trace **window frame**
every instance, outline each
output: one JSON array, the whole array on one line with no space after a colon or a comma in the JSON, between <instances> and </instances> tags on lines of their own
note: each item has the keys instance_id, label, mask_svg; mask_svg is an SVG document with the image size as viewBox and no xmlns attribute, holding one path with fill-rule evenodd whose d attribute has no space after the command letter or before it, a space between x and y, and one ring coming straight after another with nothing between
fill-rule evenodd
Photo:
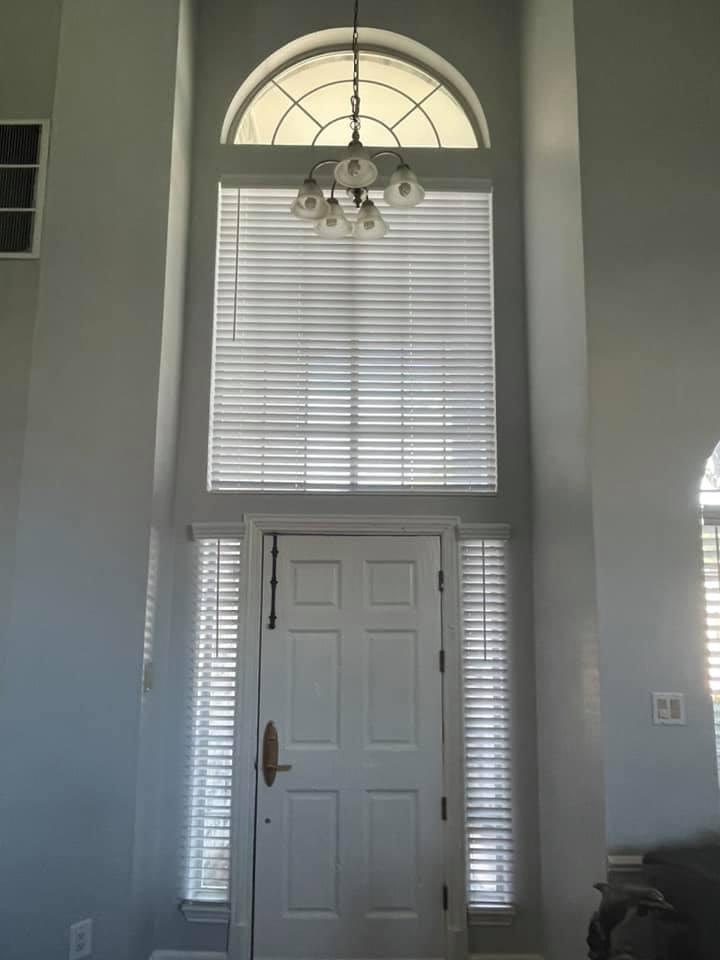
<instances>
[{"instance_id":1,"label":"window frame","mask_svg":"<svg viewBox=\"0 0 720 960\"><path fill-rule=\"evenodd\" d=\"M471 148L449 148L478 153L491 146L490 132L483 107L474 89L459 70L434 50L406 36L389 31L368 27L359 27L360 50L398 59L425 72L445 86L461 107L475 133L478 146ZM325 53L346 52L349 48L347 28L333 28L302 36L273 52L252 71L236 91L228 107L222 126L220 139L221 143L239 147L251 145L235 144L235 136L245 111L262 87L284 70L312 57Z\"/></svg>"},{"instance_id":2,"label":"window frame","mask_svg":"<svg viewBox=\"0 0 720 960\"><path fill-rule=\"evenodd\" d=\"M720 587L714 586L710 590L709 583L720 583L720 504L702 504L701 509L701 546L703 617L707 681L713 709L713 722L716 763L720 781L720 673L720 651L713 652L710 648L711 643L718 644L720 640ZM719 690L713 691L714 685Z\"/></svg>"},{"instance_id":3,"label":"window frame","mask_svg":"<svg viewBox=\"0 0 720 960\"><path fill-rule=\"evenodd\" d=\"M227 142L237 147L258 146L269 146L283 148L289 146L304 146L304 143L277 143L276 138L288 114L308 96L322 87L316 87L296 99L280 84L286 73L294 68L324 56L349 53L347 45L336 44L330 47L314 50L280 64L269 73L245 95L227 129ZM483 123L451 80L418 58L402 55L396 50L376 45L363 45L360 52L361 87L363 82L363 69L362 56L366 54L394 61L403 67L416 69L436 85L432 95L440 90L447 93L467 122L476 143L457 146L443 144L431 116L428 120L437 142L415 148L450 150L460 149L475 150L482 148L487 134ZM253 108L258 97L275 84L293 103L279 118L270 141L246 142L238 140L245 117ZM399 86L394 85L390 88L406 97L413 106L410 110L418 109L425 115L423 104L428 97L417 101ZM313 146L327 127L333 125L343 117L339 116L320 127L312 141L308 141ZM389 127L396 143L387 145L400 150L408 147L394 132L394 127ZM383 118L361 112L361 119L375 120L386 126ZM386 144L377 144L367 136L363 139L367 147L383 148ZM322 149L336 149L344 147L345 143L323 144ZM344 82L351 83L352 75L349 69L347 78ZM373 84L377 81L365 79L364 84Z\"/></svg>"},{"instance_id":4,"label":"window frame","mask_svg":"<svg viewBox=\"0 0 720 960\"><path fill-rule=\"evenodd\" d=\"M463 670L462 689L463 699L464 784L466 808L465 840L466 850L468 915L470 926L510 926L515 918L515 881L517 873L516 818L513 758L514 749L513 726L513 657L509 536L501 526L494 537L491 525L465 525L460 528L458 544L459 556L458 560ZM467 807L471 790L477 790L478 786L468 774L468 752L478 755L496 752L499 740L504 742L509 753L503 772L493 778L495 785L507 790L509 796L506 804L491 804L485 809L508 816L509 825L504 831L504 842L510 845L506 856L508 878L506 882L508 896L504 899L498 897L485 901L472 898L471 883L472 859L469 850L474 830L467 821ZM494 635L497 656L493 659L505 673L505 682L501 689L494 688L502 705L493 709L494 740L492 746L472 742L476 739L467 722L469 682L467 669L472 650L479 644L479 636L470 637L467 628L468 618L476 614L475 603L466 593L466 586L477 589L479 580L464 563L471 550L478 547L482 550L483 568L481 575L483 622L481 632L483 642L487 642L489 635ZM489 577L500 575L502 582L498 625L488 628L485 612ZM485 571L484 564L486 546L495 572ZM477 689L488 687L474 669ZM487 720L483 720L477 726L487 726Z\"/></svg>"},{"instance_id":5,"label":"window frame","mask_svg":"<svg viewBox=\"0 0 720 960\"><path fill-rule=\"evenodd\" d=\"M294 534L436 535L440 537L442 569L446 572L442 594L442 646L445 651L444 699L445 753L445 786L447 798L447 818L445 842L449 895L447 960L461 960L466 956L469 926L508 926L514 919L514 908L469 906L466 859L464 722L463 717L462 624L460 546L464 540L510 541L511 527L504 523L461 524L457 517L349 516L284 515L276 514L247 514L244 522L212 522L191 524L190 535L194 541L242 540L238 630L241 639L238 660L235 752L234 756L232 822L243 825L232 837L230 902L180 904L187 919L208 922L225 922L230 910L231 947L241 957L249 956L252 901L252 849L254 822L246 813L254 809L254 784L240 772L252 768L257 739L257 671L259 664L259 633L256 626L261 609L263 536L269 533ZM507 609L511 609L509 545L506 549Z\"/></svg>"},{"instance_id":6,"label":"window frame","mask_svg":"<svg viewBox=\"0 0 720 960\"><path fill-rule=\"evenodd\" d=\"M329 496L350 497L403 497L420 496L436 498L498 497L501 469L499 441L497 333L495 249L496 243L494 193L492 178L486 176L468 177L431 176L422 178L427 191L489 194L491 198L490 211L491 297L493 351L495 489L455 487L387 487L379 489L359 487L333 490L253 488L241 486L223 489L212 488L210 482L210 450L213 410L213 386L215 375L215 325L214 321L209 341L209 365L210 373L207 403L207 426L205 450L206 460L205 467L206 491L212 498L233 496L256 497ZM292 189L297 187L297 176L283 174L236 174L221 175L216 186L218 199L222 188L275 188ZM215 293L216 289L220 215L218 201L215 214L215 247L213 307L213 319L216 311ZM462 151L427 150L422 152L426 157L435 154L462 153ZM260 149L267 155L280 148L265 147ZM281 148L289 151L296 148ZM410 156L409 151L403 153Z\"/></svg>"}]
</instances>

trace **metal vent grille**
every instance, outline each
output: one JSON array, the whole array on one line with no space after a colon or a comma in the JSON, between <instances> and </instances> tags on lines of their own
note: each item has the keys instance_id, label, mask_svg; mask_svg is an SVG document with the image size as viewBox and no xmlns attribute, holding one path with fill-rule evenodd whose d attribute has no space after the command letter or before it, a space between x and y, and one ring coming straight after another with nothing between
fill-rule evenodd
<instances>
[{"instance_id":1,"label":"metal vent grille","mask_svg":"<svg viewBox=\"0 0 720 960\"><path fill-rule=\"evenodd\" d=\"M0 121L0 258L26 258L38 256L42 205L44 191L48 126L47 121Z\"/></svg>"}]
</instances>

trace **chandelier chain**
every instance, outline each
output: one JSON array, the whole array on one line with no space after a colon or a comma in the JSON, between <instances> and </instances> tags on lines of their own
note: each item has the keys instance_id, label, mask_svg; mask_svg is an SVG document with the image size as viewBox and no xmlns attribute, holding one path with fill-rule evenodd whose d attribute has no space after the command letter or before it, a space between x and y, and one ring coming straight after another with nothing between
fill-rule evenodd
<instances>
[{"instance_id":1,"label":"chandelier chain","mask_svg":"<svg viewBox=\"0 0 720 960\"><path fill-rule=\"evenodd\" d=\"M351 100L351 125L354 140L359 139L360 117L360 98L359 85L360 81L359 72L359 36L358 32L359 10L359 0L355 0L354 5L354 14L352 44L353 62L353 90Z\"/></svg>"}]
</instances>

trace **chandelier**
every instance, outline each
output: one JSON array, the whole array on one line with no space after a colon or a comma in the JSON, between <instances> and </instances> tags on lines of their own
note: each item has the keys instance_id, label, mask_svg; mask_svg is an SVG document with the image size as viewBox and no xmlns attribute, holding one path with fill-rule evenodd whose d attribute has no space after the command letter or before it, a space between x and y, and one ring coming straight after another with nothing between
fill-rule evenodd
<instances>
[{"instance_id":1,"label":"chandelier","mask_svg":"<svg viewBox=\"0 0 720 960\"><path fill-rule=\"evenodd\" d=\"M351 139L343 158L323 160L315 163L300 188L291 208L291 213L300 219L314 222L316 233L325 239L341 239L352 236L358 239L380 239L387 234L389 227L370 196L369 189L378 179L377 160L384 157L393 157L399 162L384 191L384 198L389 207L414 207L423 200L425 193L416 176L400 154L393 150L382 150L370 155L360 140L360 94L358 25L359 11L359 0L355 0L352 43L353 67L350 125L352 132ZM334 177L329 197L326 198L315 177L316 171L327 165L334 165ZM337 186L345 189L358 211L354 223L349 220L335 195Z\"/></svg>"}]
</instances>

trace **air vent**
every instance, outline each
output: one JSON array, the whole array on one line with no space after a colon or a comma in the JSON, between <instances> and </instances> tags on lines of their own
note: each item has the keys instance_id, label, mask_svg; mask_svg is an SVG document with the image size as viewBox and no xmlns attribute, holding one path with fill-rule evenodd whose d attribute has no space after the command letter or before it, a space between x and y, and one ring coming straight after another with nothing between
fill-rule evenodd
<instances>
[{"instance_id":1,"label":"air vent","mask_svg":"<svg viewBox=\"0 0 720 960\"><path fill-rule=\"evenodd\" d=\"M0 121L0 258L32 258L39 256L39 246L48 144L48 121Z\"/></svg>"}]
</instances>

